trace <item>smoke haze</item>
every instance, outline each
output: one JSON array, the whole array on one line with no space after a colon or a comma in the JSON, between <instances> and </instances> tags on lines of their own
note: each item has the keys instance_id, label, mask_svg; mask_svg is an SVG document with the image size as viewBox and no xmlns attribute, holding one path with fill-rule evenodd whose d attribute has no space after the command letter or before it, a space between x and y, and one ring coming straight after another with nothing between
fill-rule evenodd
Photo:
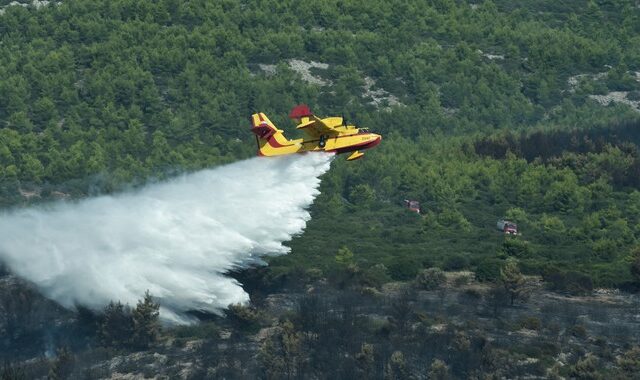
<instances>
[{"instance_id":1,"label":"smoke haze","mask_svg":"<svg viewBox=\"0 0 640 380\"><path fill-rule=\"evenodd\" d=\"M255 158L178 177L166 182L150 185L135 191L112 196L102 196L75 202L54 203L47 206L15 210L0 214L0 258L18 275L36 284L46 296L68 307L80 304L99 310L112 300L135 305L147 289L161 302L161 317L168 322L185 323L190 320L184 313L189 310L217 312L231 303L248 302L248 296L237 281L225 275L226 271L259 261L262 256L288 253L289 248L281 244L302 231L310 217L306 210L318 193L319 177L329 169L332 156L324 154L307 154L265 159Z\"/></svg>"}]
</instances>

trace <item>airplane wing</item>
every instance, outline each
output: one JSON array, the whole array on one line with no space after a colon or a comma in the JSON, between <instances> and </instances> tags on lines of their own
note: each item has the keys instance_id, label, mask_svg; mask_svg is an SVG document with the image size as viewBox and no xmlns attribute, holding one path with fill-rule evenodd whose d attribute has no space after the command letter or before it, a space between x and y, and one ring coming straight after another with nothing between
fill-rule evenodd
<instances>
[{"instance_id":1,"label":"airplane wing","mask_svg":"<svg viewBox=\"0 0 640 380\"><path fill-rule=\"evenodd\" d=\"M335 135L339 134L335 127L326 123L323 119L321 119L314 115L310 115L309 117L302 121L296 128L302 130L313 137L317 137L323 135Z\"/></svg>"},{"instance_id":2,"label":"airplane wing","mask_svg":"<svg viewBox=\"0 0 640 380\"><path fill-rule=\"evenodd\" d=\"M328 136L334 136L341 133L336 128L342 125L343 119L340 117L330 117L322 119L314 115L306 104L302 104L293 108L289 115L289 117L298 121L297 129L301 130L313 138L317 138L323 135Z\"/></svg>"}]
</instances>

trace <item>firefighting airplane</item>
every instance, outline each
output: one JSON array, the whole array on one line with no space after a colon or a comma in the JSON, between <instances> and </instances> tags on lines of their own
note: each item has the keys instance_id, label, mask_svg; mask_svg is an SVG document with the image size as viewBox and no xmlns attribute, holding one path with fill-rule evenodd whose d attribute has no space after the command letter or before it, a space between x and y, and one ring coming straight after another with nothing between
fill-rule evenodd
<instances>
[{"instance_id":1,"label":"firefighting airplane","mask_svg":"<svg viewBox=\"0 0 640 380\"><path fill-rule=\"evenodd\" d=\"M305 132L308 137L290 140L285 137L282 130L277 129L264 113L257 113L252 115L252 131L256 136L259 156L271 156L284 155L296 153L322 151L339 153L354 152L346 159L350 161L360 158L365 154L359 151L369 149L379 144L381 140L381 135L371 133L366 129L356 127L352 125L343 125L343 117L335 117L319 118L312 113L307 105L302 104L294 107L288 116L298 122L297 128Z\"/></svg>"}]
</instances>

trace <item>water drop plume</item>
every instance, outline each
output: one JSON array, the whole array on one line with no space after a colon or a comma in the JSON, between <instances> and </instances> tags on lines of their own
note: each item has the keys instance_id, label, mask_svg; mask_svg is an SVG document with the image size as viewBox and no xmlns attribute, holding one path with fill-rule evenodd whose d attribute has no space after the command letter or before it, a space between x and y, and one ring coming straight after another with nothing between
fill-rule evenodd
<instances>
[{"instance_id":1,"label":"water drop plume","mask_svg":"<svg viewBox=\"0 0 640 380\"><path fill-rule=\"evenodd\" d=\"M149 185L134 191L71 202L61 202L35 207L12 210L0 214L0 259L16 274L32 282L48 297L70 308L78 304L99 310L112 300L134 305L148 289L161 302L161 316L166 322L189 323L187 311L196 310L218 313L229 304L248 301L248 296L237 281L226 275L227 271L254 263L264 256L288 253L288 248L283 243L302 231L310 217L307 209L317 195L321 175L329 169L332 156L327 154L309 154L270 158L255 158L179 176L168 181Z\"/></svg>"}]
</instances>

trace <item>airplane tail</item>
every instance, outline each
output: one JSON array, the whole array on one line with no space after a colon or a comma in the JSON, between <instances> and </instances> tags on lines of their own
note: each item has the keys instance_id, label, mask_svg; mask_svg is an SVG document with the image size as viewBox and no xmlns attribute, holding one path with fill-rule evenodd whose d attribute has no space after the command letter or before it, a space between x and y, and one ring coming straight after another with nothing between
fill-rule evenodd
<instances>
[{"instance_id":1,"label":"airplane tail","mask_svg":"<svg viewBox=\"0 0 640 380\"><path fill-rule=\"evenodd\" d=\"M289 115L289 118L294 119L298 121L298 129L303 128L316 121L312 119L313 115L310 109L306 104L300 104L292 109Z\"/></svg>"},{"instance_id":2,"label":"airplane tail","mask_svg":"<svg viewBox=\"0 0 640 380\"><path fill-rule=\"evenodd\" d=\"M292 145L291 141L285 137L282 130L277 129L264 113L257 113L252 115L252 126L251 130L256 136L256 140L258 147L258 156L271 156L280 154L284 154L284 152L279 152L284 148Z\"/></svg>"}]
</instances>

